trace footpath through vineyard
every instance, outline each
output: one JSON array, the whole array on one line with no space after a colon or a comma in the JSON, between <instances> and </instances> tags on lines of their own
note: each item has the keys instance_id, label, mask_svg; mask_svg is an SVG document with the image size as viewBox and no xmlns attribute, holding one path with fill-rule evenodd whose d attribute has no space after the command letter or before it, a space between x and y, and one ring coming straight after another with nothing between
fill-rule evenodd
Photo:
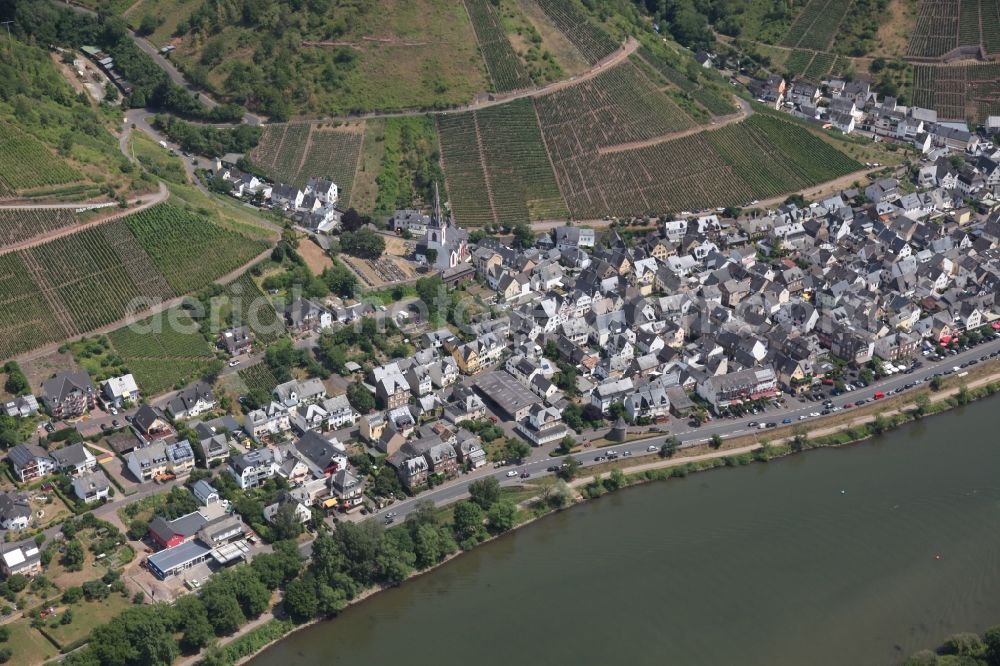
<instances>
[{"instance_id":1,"label":"footpath through vineyard","mask_svg":"<svg viewBox=\"0 0 1000 666\"><path fill-rule=\"evenodd\" d=\"M735 97L740 108L736 112L723 117L717 118L711 126L696 126L644 140L635 141L607 146L601 146L597 147L597 153L601 155L628 151L656 145L711 130L713 131L734 123L744 120L754 113L749 102L741 98Z\"/></svg>"},{"instance_id":2,"label":"footpath through vineyard","mask_svg":"<svg viewBox=\"0 0 1000 666\"><path fill-rule=\"evenodd\" d=\"M78 225L59 228L50 232L36 236L20 242L9 244L0 247L0 255L31 248L90 228L99 226L146 209L163 202L168 198L169 192L165 184L161 181L157 192L141 196L129 202L130 206L125 209L120 209L114 214Z\"/></svg>"}]
</instances>

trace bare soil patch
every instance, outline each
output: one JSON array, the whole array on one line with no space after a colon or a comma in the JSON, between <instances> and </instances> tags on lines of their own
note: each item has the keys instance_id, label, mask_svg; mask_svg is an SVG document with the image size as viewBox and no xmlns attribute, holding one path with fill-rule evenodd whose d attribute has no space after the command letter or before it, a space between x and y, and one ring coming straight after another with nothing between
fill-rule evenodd
<instances>
[{"instance_id":1,"label":"bare soil patch","mask_svg":"<svg viewBox=\"0 0 1000 666\"><path fill-rule=\"evenodd\" d=\"M297 251L302 257L310 271L315 275L319 275L325 269L333 266L333 261L311 238L300 243Z\"/></svg>"}]
</instances>

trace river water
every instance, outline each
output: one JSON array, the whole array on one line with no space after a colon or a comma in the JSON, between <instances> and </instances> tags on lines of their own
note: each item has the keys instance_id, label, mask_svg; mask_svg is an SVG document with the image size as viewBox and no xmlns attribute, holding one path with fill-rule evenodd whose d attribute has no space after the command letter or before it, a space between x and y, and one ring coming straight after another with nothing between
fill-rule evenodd
<instances>
[{"instance_id":1,"label":"river water","mask_svg":"<svg viewBox=\"0 0 1000 666\"><path fill-rule=\"evenodd\" d=\"M339 617L295 634L253 659L253 666L418 664L496 666L512 664L651 664L832 665L892 664L959 631L979 631L1000 621L1000 474L999 399L993 398L852 447L815 451L766 464L712 471L623 491L552 516L449 562L446 566L347 610Z\"/></svg>"}]
</instances>

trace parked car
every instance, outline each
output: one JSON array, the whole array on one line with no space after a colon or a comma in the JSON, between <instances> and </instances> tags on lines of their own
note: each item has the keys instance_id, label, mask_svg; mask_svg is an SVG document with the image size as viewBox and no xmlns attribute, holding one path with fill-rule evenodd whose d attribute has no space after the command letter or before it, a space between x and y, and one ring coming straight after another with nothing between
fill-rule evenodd
<instances>
[{"instance_id":1,"label":"parked car","mask_svg":"<svg viewBox=\"0 0 1000 666\"><path fill-rule=\"evenodd\" d=\"M517 477L518 476L518 472L514 470L509 470L505 475L509 478Z\"/></svg>"}]
</instances>

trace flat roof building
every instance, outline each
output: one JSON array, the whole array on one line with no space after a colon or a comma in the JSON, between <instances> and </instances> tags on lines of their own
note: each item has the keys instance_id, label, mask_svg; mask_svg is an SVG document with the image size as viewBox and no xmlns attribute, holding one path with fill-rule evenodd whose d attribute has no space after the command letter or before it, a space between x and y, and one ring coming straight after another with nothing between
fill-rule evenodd
<instances>
[{"instance_id":1,"label":"flat roof building","mask_svg":"<svg viewBox=\"0 0 1000 666\"><path fill-rule=\"evenodd\" d=\"M527 417L533 405L540 403L541 399L507 372L502 370L485 374L475 380L474 386L487 401L495 406L508 418L519 421Z\"/></svg>"}]
</instances>

